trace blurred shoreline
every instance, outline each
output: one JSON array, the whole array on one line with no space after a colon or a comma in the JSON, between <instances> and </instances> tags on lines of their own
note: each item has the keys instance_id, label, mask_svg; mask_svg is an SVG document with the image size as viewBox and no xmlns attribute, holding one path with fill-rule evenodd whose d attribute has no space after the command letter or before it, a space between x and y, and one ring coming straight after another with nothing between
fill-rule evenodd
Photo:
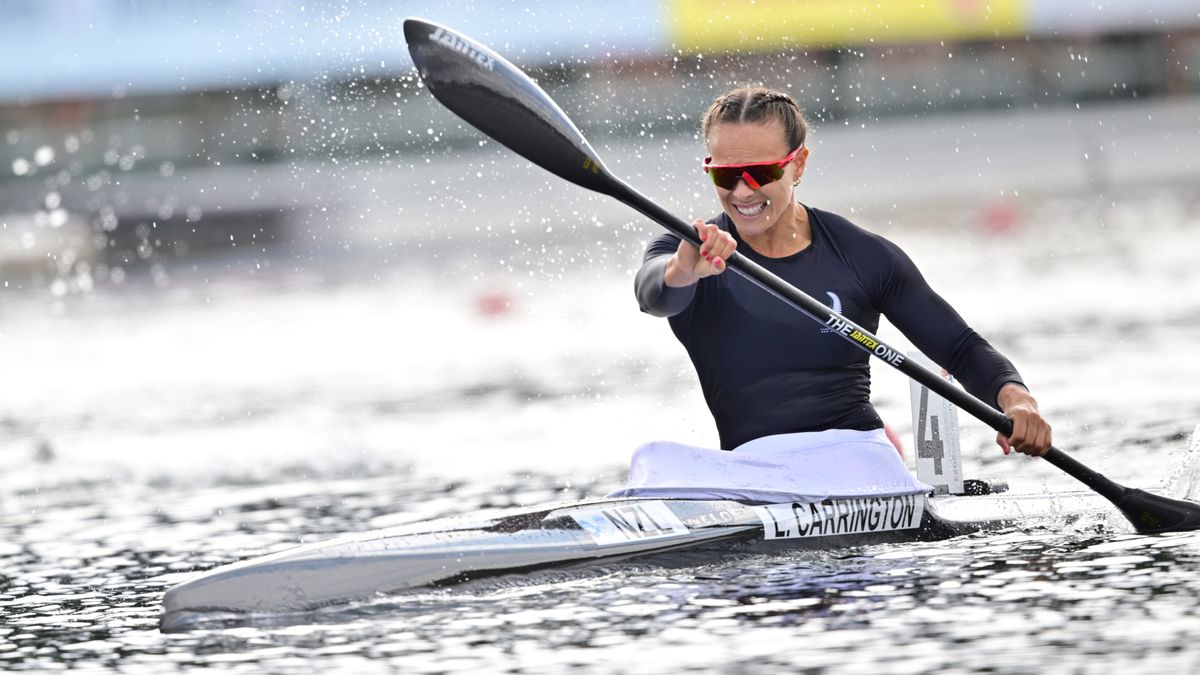
<instances>
[{"instance_id":1,"label":"blurred shoreline","mask_svg":"<svg viewBox=\"0 0 1200 675\"><path fill-rule=\"evenodd\" d=\"M173 191L198 189L211 202L151 224L116 223L109 232L82 218L64 216L52 223L53 210L24 218L5 217L0 233L0 290L52 290L56 296L82 291L148 268L152 276L203 268L220 275L218 260L227 260L233 276L291 269L322 277L344 261L431 266L466 249L516 256L531 241L570 247L571 243L605 242L623 262L636 261L642 243L659 228L623 204L570 185L478 135L475 149L435 148L411 161L346 163L332 160L194 169L188 174L120 185L121 201L172 200ZM796 196L805 204L842 213L870 227L905 227L928 221L931 213L946 227L1000 227L1027 203L1052 196L1093 201L1099 210L1126 195L1149 189L1194 189L1200 182L1200 97L1080 105L1077 109L960 112L899 119L817 122L811 138L809 168ZM624 138L599 135L596 148L612 172L683 218L710 217L719 208L699 169L704 147L695 133L673 133ZM245 193L298 196L295 210L242 215L222 208L222 199ZM80 283L81 262L91 280Z\"/></svg>"}]
</instances>

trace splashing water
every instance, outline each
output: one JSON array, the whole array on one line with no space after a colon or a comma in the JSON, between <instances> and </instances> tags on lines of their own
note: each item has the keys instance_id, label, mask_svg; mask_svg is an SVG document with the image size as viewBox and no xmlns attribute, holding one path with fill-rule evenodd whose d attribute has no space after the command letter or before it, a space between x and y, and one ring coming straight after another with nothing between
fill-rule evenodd
<instances>
[{"instance_id":1,"label":"splashing water","mask_svg":"<svg viewBox=\"0 0 1200 675\"><path fill-rule=\"evenodd\" d=\"M1182 458L1173 465L1164 488L1165 495L1173 498L1200 501L1200 424L1197 424L1192 433L1188 447Z\"/></svg>"}]
</instances>

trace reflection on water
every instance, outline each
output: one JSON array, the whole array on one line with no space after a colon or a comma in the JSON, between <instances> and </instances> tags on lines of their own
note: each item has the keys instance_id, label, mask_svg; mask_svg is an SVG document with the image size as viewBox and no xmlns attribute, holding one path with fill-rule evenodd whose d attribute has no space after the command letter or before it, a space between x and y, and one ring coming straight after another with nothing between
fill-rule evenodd
<instances>
[{"instance_id":1,"label":"reflection on water","mask_svg":"<svg viewBox=\"0 0 1200 675\"><path fill-rule=\"evenodd\" d=\"M226 671L543 672L810 671L1187 672L1200 666L1190 639L1200 628L1194 601L1200 591L1200 535L1132 536L1124 525L1095 519L1065 527L1052 521L948 541L656 565L633 562L488 580L453 588L424 590L299 616L162 636L156 625L163 591L192 572L334 535L467 512L603 495L622 479L626 457L639 442L660 438L711 444L714 434L686 361L663 325L634 311L627 271L590 262L574 272L522 270L486 284L418 268L321 284L293 278L190 285L177 273L175 294L105 293L46 314L33 300L6 302L0 370L22 386L0 388L0 667L6 670L90 669L156 673L196 664ZM954 304L1017 362L1055 424L1058 445L1123 482L1185 494L1194 488L1199 447L1187 448L1200 414L1200 379L1189 350L1200 336L1200 286L1193 279L1200 234L1188 207L1193 195L1152 195L1111 209L1099 233L1071 200L1044 204L1028 231L1000 239L937 225L891 231ZM1077 486L1042 463L998 454L988 433L964 420L965 465L973 476L1003 478L1023 493ZM906 433L908 385L891 371L875 370L875 398L885 418ZM479 295L510 283L510 308L498 315L480 311Z\"/></svg>"}]
</instances>

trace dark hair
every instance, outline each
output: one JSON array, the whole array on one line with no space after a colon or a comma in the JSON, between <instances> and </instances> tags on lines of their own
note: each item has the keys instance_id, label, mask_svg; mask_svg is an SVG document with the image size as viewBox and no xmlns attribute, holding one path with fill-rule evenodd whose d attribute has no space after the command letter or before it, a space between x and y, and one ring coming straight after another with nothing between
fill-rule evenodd
<instances>
[{"instance_id":1,"label":"dark hair","mask_svg":"<svg viewBox=\"0 0 1200 675\"><path fill-rule=\"evenodd\" d=\"M721 123L764 123L777 119L783 126L789 150L804 145L809 129L809 125L798 105L792 97L785 93L762 87L742 87L725 93L715 99L703 117L702 130L706 139L713 125Z\"/></svg>"}]
</instances>

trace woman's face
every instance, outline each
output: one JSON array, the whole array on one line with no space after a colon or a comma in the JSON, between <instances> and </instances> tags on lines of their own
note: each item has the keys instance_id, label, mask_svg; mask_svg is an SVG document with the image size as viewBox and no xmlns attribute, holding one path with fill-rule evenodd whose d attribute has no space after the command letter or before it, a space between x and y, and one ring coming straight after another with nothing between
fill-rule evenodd
<instances>
[{"instance_id":1,"label":"woman's face","mask_svg":"<svg viewBox=\"0 0 1200 675\"><path fill-rule=\"evenodd\" d=\"M804 147L785 168L783 176L777 180L754 189L744 180L739 180L733 189L714 187L724 210L734 222L740 234L752 237L765 232L777 223L784 214L792 212L794 183L803 175L808 152ZM784 160L795 148L788 146L783 124L775 119L764 123L719 123L710 128L707 140L707 145L712 165L746 164Z\"/></svg>"}]
</instances>

